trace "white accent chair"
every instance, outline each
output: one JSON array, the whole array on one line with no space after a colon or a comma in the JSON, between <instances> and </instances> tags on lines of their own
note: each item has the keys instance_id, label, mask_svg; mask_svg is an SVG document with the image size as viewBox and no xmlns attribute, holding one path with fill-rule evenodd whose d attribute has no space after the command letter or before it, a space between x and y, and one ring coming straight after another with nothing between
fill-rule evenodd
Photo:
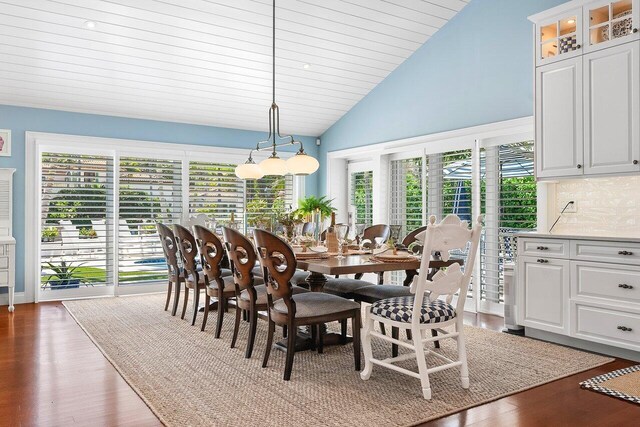
<instances>
[{"instance_id":1,"label":"white accent chair","mask_svg":"<svg viewBox=\"0 0 640 427\"><path fill-rule=\"evenodd\" d=\"M462 386L466 390L469 386L469 377L463 327L463 314L466 297L480 240L482 217L478 217L476 225L470 230L466 221L462 221L455 215L448 215L441 223L436 225L434 215L430 219L430 223L426 230L415 236L419 241L425 242L419 276L414 277L411 287L411 292L415 296L385 299L372 304L367 311L361 336L365 358L365 366L360 376L364 380L369 380L374 364L420 379L424 398L431 399L431 390L429 374L450 368L459 367ZM432 252L439 251L444 261L449 260L449 251L455 249L465 249L469 243L470 248L466 259L464 273L459 264L454 264L445 271L438 271L431 280L427 280ZM371 342L373 336L412 350L413 352L381 360L373 358ZM451 360L439 352L425 348L425 344L447 339L456 339L458 351L458 360ZM387 326L403 329L411 329L412 339L408 342L393 338L375 331L374 326L375 322L381 322ZM415 358L418 362L418 373L393 364ZM428 368L426 358L427 354L443 360L445 364ZM455 307L451 303L456 292L458 297ZM428 331L435 330L439 333L435 337Z\"/></svg>"}]
</instances>

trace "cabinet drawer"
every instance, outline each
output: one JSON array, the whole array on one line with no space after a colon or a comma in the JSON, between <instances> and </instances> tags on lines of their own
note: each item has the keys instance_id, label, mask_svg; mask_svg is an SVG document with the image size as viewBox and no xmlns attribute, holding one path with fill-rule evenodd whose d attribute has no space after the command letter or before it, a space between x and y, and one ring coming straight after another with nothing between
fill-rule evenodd
<instances>
[{"instance_id":1,"label":"cabinet drawer","mask_svg":"<svg viewBox=\"0 0 640 427\"><path fill-rule=\"evenodd\" d=\"M593 341L609 345L627 348L635 350L640 350L640 314L632 312L614 310L614 309L578 303L572 303L572 321L571 335L577 338L587 339Z\"/></svg>"},{"instance_id":2,"label":"cabinet drawer","mask_svg":"<svg viewBox=\"0 0 640 427\"><path fill-rule=\"evenodd\" d=\"M6 256L0 256L0 270L7 269L9 268L9 258Z\"/></svg>"},{"instance_id":3,"label":"cabinet drawer","mask_svg":"<svg viewBox=\"0 0 640 427\"><path fill-rule=\"evenodd\" d=\"M9 284L9 275L7 271L0 271L0 286L8 286Z\"/></svg>"},{"instance_id":4,"label":"cabinet drawer","mask_svg":"<svg viewBox=\"0 0 640 427\"><path fill-rule=\"evenodd\" d=\"M640 267L619 265L611 266L607 264L584 262L572 262L572 285L571 294L572 298L580 299L587 301L594 298L606 300L606 302L623 306L633 306L635 303L640 309Z\"/></svg>"},{"instance_id":5,"label":"cabinet drawer","mask_svg":"<svg viewBox=\"0 0 640 427\"><path fill-rule=\"evenodd\" d=\"M640 265L640 244L634 243L610 242L603 242L575 240L571 242L571 259L578 260L604 262L620 264Z\"/></svg>"},{"instance_id":6,"label":"cabinet drawer","mask_svg":"<svg viewBox=\"0 0 640 427\"><path fill-rule=\"evenodd\" d=\"M569 241L553 239L539 239L525 238L519 237L519 254L525 256L538 256L558 258L568 258L570 253L569 246Z\"/></svg>"}]
</instances>

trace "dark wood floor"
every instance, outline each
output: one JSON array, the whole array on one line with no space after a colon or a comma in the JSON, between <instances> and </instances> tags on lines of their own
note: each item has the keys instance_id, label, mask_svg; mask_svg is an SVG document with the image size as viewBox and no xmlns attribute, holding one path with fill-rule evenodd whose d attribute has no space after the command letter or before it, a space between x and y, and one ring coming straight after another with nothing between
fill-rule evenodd
<instances>
[{"instance_id":1,"label":"dark wood floor","mask_svg":"<svg viewBox=\"0 0 640 427\"><path fill-rule=\"evenodd\" d=\"M161 425L153 414L93 344L60 303L20 304L12 315L4 307L0 307L0 426L60 426L81 425L104 426L150 426ZM479 426L585 426L589 425L608 426L638 425L640 418L640 407L578 388L578 382L596 375L631 365L629 361L617 360L610 364L440 419L428 424L438 426L470 425ZM467 315L466 322L498 331L502 323L500 318L484 315Z\"/></svg>"}]
</instances>

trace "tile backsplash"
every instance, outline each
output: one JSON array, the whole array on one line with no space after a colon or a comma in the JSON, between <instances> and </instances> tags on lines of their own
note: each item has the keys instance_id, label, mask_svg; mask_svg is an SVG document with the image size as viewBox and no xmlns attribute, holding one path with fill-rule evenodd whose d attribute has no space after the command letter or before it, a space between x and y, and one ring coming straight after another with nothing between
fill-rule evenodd
<instances>
[{"instance_id":1,"label":"tile backsplash","mask_svg":"<svg viewBox=\"0 0 640 427\"><path fill-rule=\"evenodd\" d=\"M608 236L640 237L640 176L594 178L575 180L562 180L556 184L555 198L556 214L552 223L566 203L571 200L575 200L577 212L573 213L565 212L554 229L553 234Z\"/></svg>"}]
</instances>

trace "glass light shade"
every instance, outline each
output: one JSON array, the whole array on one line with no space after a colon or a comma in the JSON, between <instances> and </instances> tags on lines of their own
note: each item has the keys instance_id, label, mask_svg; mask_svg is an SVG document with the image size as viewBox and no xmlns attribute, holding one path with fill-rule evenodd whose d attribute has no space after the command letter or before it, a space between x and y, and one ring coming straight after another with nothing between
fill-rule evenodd
<instances>
[{"instance_id":1,"label":"glass light shade","mask_svg":"<svg viewBox=\"0 0 640 427\"><path fill-rule=\"evenodd\" d=\"M313 173L318 170L319 166L318 160L311 156L304 153L298 153L286 161L286 166L289 172L290 173L296 175L308 175Z\"/></svg>"},{"instance_id":2,"label":"glass light shade","mask_svg":"<svg viewBox=\"0 0 640 427\"><path fill-rule=\"evenodd\" d=\"M235 173L238 178L243 179L258 179L263 178L264 174L259 165L253 162L249 162L251 163L246 163L238 165L235 169Z\"/></svg>"},{"instance_id":3,"label":"glass light shade","mask_svg":"<svg viewBox=\"0 0 640 427\"><path fill-rule=\"evenodd\" d=\"M282 176L287 173L287 162L279 157L269 157L259 163L259 166L262 171L264 175L269 175Z\"/></svg>"}]
</instances>

